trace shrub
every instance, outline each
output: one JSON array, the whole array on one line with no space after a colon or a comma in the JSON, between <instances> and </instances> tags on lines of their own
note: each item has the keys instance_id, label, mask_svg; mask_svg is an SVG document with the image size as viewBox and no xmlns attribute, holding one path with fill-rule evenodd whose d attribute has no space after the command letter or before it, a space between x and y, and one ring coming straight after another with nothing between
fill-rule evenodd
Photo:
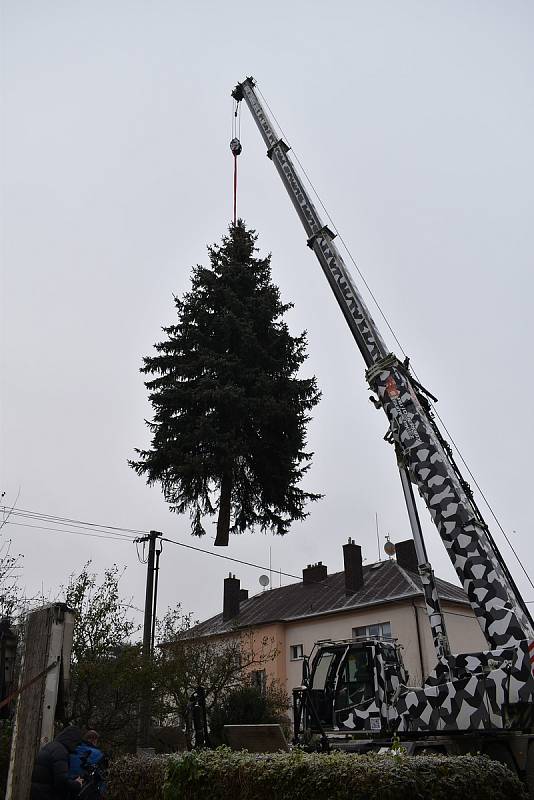
<instances>
[{"instance_id":1,"label":"shrub","mask_svg":"<svg viewBox=\"0 0 534 800\"><path fill-rule=\"evenodd\" d=\"M125 756L111 761L108 774L106 800L163 800L163 791L166 773L169 760L168 756L145 757L141 756Z\"/></svg>"},{"instance_id":2,"label":"shrub","mask_svg":"<svg viewBox=\"0 0 534 800\"><path fill-rule=\"evenodd\" d=\"M483 800L502 800L527 798L523 785L505 766L484 756L426 756L404 757L374 754L358 756L340 753L322 754L308 754L298 751L269 755L257 755L220 748L214 751L207 750L150 759L125 758L113 766L109 783L109 800L230 800L359 800Z\"/></svg>"},{"instance_id":3,"label":"shrub","mask_svg":"<svg viewBox=\"0 0 534 800\"><path fill-rule=\"evenodd\" d=\"M270 685L265 693L252 686L242 686L235 689L226 694L221 703L212 708L209 719L210 735L213 744L221 744L225 741L223 725L247 724L278 723L286 727L289 720L286 713L289 703L286 693L275 685Z\"/></svg>"}]
</instances>

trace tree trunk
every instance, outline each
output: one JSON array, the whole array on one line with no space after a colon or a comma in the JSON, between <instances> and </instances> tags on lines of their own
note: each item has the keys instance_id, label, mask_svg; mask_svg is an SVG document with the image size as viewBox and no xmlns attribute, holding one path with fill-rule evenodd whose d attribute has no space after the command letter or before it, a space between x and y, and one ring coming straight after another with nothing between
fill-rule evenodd
<instances>
[{"instance_id":1,"label":"tree trunk","mask_svg":"<svg viewBox=\"0 0 534 800\"><path fill-rule=\"evenodd\" d=\"M215 538L214 546L227 546L229 542L229 533L231 513L232 475L227 473L222 475L221 479L220 488L219 515L218 513L216 540Z\"/></svg>"}]
</instances>

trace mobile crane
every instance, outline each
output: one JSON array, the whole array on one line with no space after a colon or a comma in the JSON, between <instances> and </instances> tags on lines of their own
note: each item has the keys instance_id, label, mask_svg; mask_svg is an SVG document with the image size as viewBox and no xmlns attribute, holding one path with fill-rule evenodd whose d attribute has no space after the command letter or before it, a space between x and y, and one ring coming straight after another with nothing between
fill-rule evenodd
<instances>
[{"instance_id":1,"label":"mobile crane","mask_svg":"<svg viewBox=\"0 0 534 800\"><path fill-rule=\"evenodd\" d=\"M393 735L401 737L409 752L425 749L454 753L484 751L516 767L519 773L528 778L534 798L534 622L449 447L435 421L430 400L436 399L413 377L408 359L402 361L388 349L334 242L335 234L323 223L291 159L289 145L280 138L259 98L254 78L248 77L231 92L236 104L245 101L267 147L267 156L272 160L304 227L308 246L314 251L365 362L367 379L375 406L384 410L389 424L385 439L394 447L416 551L437 660L436 666L421 688L408 687L399 647L394 642L374 639L319 643L310 669L306 660L302 686L294 691L295 737L303 733L320 733L323 748L334 747L358 751L374 749L390 742ZM412 487L416 487L431 515L487 641L488 651L452 655L430 563L429 565Z\"/></svg>"}]
</instances>

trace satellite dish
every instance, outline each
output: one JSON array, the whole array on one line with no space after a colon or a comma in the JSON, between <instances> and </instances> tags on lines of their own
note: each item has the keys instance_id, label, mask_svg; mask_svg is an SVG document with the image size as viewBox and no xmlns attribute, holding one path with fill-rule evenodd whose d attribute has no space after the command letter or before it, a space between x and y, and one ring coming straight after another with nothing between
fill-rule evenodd
<instances>
[{"instance_id":1,"label":"satellite dish","mask_svg":"<svg viewBox=\"0 0 534 800\"><path fill-rule=\"evenodd\" d=\"M394 555L395 555L396 550L394 542L390 542L389 535L386 537L386 541L384 545L384 550L386 553L390 558Z\"/></svg>"},{"instance_id":2,"label":"satellite dish","mask_svg":"<svg viewBox=\"0 0 534 800\"><path fill-rule=\"evenodd\" d=\"M262 574L259 578L259 582L262 587L265 588L269 585L270 581L268 576L264 574Z\"/></svg>"}]
</instances>

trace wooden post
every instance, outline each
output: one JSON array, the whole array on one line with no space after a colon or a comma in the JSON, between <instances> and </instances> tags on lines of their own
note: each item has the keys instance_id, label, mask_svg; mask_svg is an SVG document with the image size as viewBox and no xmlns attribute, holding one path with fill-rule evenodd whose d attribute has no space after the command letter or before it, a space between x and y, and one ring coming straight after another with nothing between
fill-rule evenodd
<instances>
[{"instance_id":1,"label":"wooden post","mask_svg":"<svg viewBox=\"0 0 534 800\"><path fill-rule=\"evenodd\" d=\"M38 609L30 613L25 626L24 647L19 685L20 693L18 698L14 724L13 737L6 795L6 800L28 800L30 793L31 775L36 754L40 747L53 739L56 712L62 712L67 687L74 622L74 614L65 604L55 603Z\"/></svg>"}]
</instances>

